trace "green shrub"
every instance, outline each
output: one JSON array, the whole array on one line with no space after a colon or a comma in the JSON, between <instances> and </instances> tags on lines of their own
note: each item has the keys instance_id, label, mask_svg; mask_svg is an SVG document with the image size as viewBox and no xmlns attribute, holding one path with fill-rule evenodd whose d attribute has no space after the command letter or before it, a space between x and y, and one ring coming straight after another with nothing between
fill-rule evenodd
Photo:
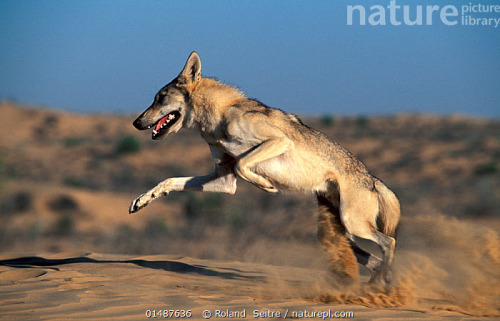
<instances>
[{"instance_id":1,"label":"green shrub","mask_svg":"<svg viewBox=\"0 0 500 321\"><path fill-rule=\"evenodd\" d=\"M63 184L67 186L81 188L86 188L88 189L97 188L96 184L91 181L90 179L77 177L73 176L68 176L70 177L65 177L63 181Z\"/></svg>"},{"instance_id":2,"label":"green shrub","mask_svg":"<svg viewBox=\"0 0 500 321\"><path fill-rule=\"evenodd\" d=\"M187 219L192 220L196 219L201 216L202 206L202 205L198 198L194 193L188 193L188 195L183 207L183 212Z\"/></svg>"},{"instance_id":3,"label":"green shrub","mask_svg":"<svg viewBox=\"0 0 500 321\"><path fill-rule=\"evenodd\" d=\"M88 141L88 138L82 137L66 137L61 140L63 146L69 148L78 146Z\"/></svg>"},{"instance_id":4,"label":"green shrub","mask_svg":"<svg viewBox=\"0 0 500 321\"><path fill-rule=\"evenodd\" d=\"M67 213L67 214L62 215L56 223L55 228L55 234L59 236L66 236L71 235L74 231L75 222L71 214Z\"/></svg>"},{"instance_id":5,"label":"green shrub","mask_svg":"<svg viewBox=\"0 0 500 321\"><path fill-rule=\"evenodd\" d=\"M219 193L206 193L203 199L203 206L209 210L214 210L219 209L223 206L224 202L224 195Z\"/></svg>"},{"instance_id":6,"label":"green shrub","mask_svg":"<svg viewBox=\"0 0 500 321\"><path fill-rule=\"evenodd\" d=\"M490 162L485 163L477 167L476 166L475 173L477 175L488 175L497 173L499 171L498 164L498 163L494 161L490 161Z\"/></svg>"},{"instance_id":7,"label":"green shrub","mask_svg":"<svg viewBox=\"0 0 500 321\"><path fill-rule=\"evenodd\" d=\"M77 211L78 211L79 207L78 203L77 202L73 197L69 195L64 194L58 196L54 198L48 202L48 206L52 211L65 214L70 213Z\"/></svg>"},{"instance_id":8,"label":"green shrub","mask_svg":"<svg viewBox=\"0 0 500 321\"><path fill-rule=\"evenodd\" d=\"M167 222L161 219L152 219L147 222L147 223L144 229L144 234L148 237L154 239L156 239L168 236L170 233L170 228Z\"/></svg>"},{"instance_id":9,"label":"green shrub","mask_svg":"<svg viewBox=\"0 0 500 321\"><path fill-rule=\"evenodd\" d=\"M359 127L363 127L367 125L368 123L368 119L366 115L358 115L356 121L356 122Z\"/></svg>"},{"instance_id":10,"label":"green shrub","mask_svg":"<svg viewBox=\"0 0 500 321\"><path fill-rule=\"evenodd\" d=\"M31 193L27 191L21 191L13 195L6 197L0 204L0 213L4 215L6 214L23 212L27 211L31 209L33 204L33 197Z\"/></svg>"},{"instance_id":11,"label":"green shrub","mask_svg":"<svg viewBox=\"0 0 500 321\"><path fill-rule=\"evenodd\" d=\"M335 120L334 116L326 114L321 117L321 124L328 127L333 126L335 122Z\"/></svg>"},{"instance_id":12,"label":"green shrub","mask_svg":"<svg viewBox=\"0 0 500 321\"><path fill-rule=\"evenodd\" d=\"M208 224L213 225L219 225L224 223L226 218L226 212L224 206L225 200L224 195L215 193L210 193L199 195L190 192L183 207L184 214L188 219L193 220L201 219Z\"/></svg>"},{"instance_id":13,"label":"green shrub","mask_svg":"<svg viewBox=\"0 0 500 321\"><path fill-rule=\"evenodd\" d=\"M116 153L119 154L125 154L134 153L140 151L141 147L140 141L134 136L132 135L127 135L125 136L124 136L117 142L116 147Z\"/></svg>"},{"instance_id":14,"label":"green shrub","mask_svg":"<svg viewBox=\"0 0 500 321\"><path fill-rule=\"evenodd\" d=\"M1 189L3 182L4 184L5 178L4 162L1 158L0 161L0 187Z\"/></svg>"},{"instance_id":15,"label":"green shrub","mask_svg":"<svg viewBox=\"0 0 500 321\"><path fill-rule=\"evenodd\" d=\"M239 209L233 209L230 213L229 217L229 221L232 227L238 229L243 228L247 226L249 221L249 216L246 212Z\"/></svg>"}]
</instances>

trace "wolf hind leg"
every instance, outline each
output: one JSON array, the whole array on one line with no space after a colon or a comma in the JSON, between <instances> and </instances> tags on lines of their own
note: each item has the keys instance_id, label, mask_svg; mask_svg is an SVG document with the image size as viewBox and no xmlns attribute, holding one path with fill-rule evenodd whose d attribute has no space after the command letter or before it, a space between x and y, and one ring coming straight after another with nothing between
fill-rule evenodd
<instances>
[{"instance_id":1,"label":"wolf hind leg","mask_svg":"<svg viewBox=\"0 0 500 321\"><path fill-rule=\"evenodd\" d=\"M366 267L370 271L371 275L371 279L373 279L375 275L379 273L382 261L379 257L368 252L359 247L355 242L353 235L349 233L346 233L346 237L350 240L351 247L353 250L358 263Z\"/></svg>"},{"instance_id":2,"label":"wolf hind leg","mask_svg":"<svg viewBox=\"0 0 500 321\"><path fill-rule=\"evenodd\" d=\"M244 166L236 166L235 171L238 175L238 176L257 187L267 192L272 193L277 193L278 189L267 179L262 176L255 173L248 169L248 166L242 167Z\"/></svg>"},{"instance_id":3,"label":"wolf hind leg","mask_svg":"<svg viewBox=\"0 0 500 321\"><path fill-rule=\"evenodd\" d=\"M365 261L367 266L372 272L372 276L370 282L386 283L387 285L391 280L391 271L390 267L393 260L395 244L395 239L377 230L377 226L376 221L379 211L377 195L371 191L359 192L351 194L349 199L345 194L341 199L341 219L348 233L357 237L373 241L381 248L383 255L381 260L374 256L359 248L353 248L361 264Z\"/></svg>"},{"instance_id":4,"label":"wolf hind leg","mask_svg":"<svg viewBox=\"0 0 500 321\"><path fill-rule=\"evenodd\" d=\"M351 285L359 281L359 273L357 263L357 259L352 249L349 241L345 236L345 229L341 222L338 207L325 197L317 195L319 212L318 219L318 239L328 256L331 271L338 281L343 285Z\"/></svg>"},{"instance_id":5,"label":"wolf hind leg","mask_svg":"<svg viewBox=\"0 0 500 321\"><path fill-rule=\"evenodd\" d=\"M259 146L243 157L238 161L234 169L236 174L243 179L251 183L261 189L270 193L275 193L279 190L266 178L253 172L251 168L260 163L282 154L293 148L293 142L285 137L274 137L263 142Z\"/></svg>"},{"instance_id":6,"label":"wolf hind leg","mask_svg":"<svg viewBox=\"0 0 500 321\"><path fill-rule=\"evenodd\" d=\"M371 278L370 282L383 283L390 284L392 276L391 267L394 255L395 243L395 239L392 237L386 235L378 230L374 230L372 239L382 248L383 258L379 270Z\"/></svg>"},{"instance_id":7,"label":"wolf hind leg","mask_svg":"<svg viewBox=\"0 0 500 321\"><path fill-rule=\"evenodd\" d=\"M346 237L350 240L351 248L352 248L357 259L358 263L366 267L370 271L372 276L376 274L380 269L382 263L382 259L377 256L366 251L359 247L355 242L353 235L349 233L346 233Z\"/></svg>"},{"instance_id":8,"label":"wolf hind leg","mask_svg":"<svg viewBox=\"0 0 500 321\"><path fill-rule=\"evenodd\" d=\"M383 256L382 259L372 254L365 251L356 245L352 237L350 238L352 247L358 262L368 268L371 273L370 283L383 283L387 284L391 283L392 272L391 271L391 265L394 257L395 239L375 229L369 235L363 234L359 235L355 234L356 236L373 241L381 248Z\"/></svg>"}]
</instances>

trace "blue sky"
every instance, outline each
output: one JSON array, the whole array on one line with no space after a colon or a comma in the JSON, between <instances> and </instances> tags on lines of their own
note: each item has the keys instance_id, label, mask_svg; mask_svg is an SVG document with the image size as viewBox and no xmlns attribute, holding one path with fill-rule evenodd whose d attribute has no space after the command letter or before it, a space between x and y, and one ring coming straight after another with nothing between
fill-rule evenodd
<instances>
[{"instance_id":1,"label":"blue sky","mask_svg":"<svg viewBox=\"0 0 500 321\"><path fill-rule=\"evenodd\" d=\"M202 73L241 88L249 97L256 98L268 105L298 114L321 115L393 114L403 112L447 114L460 113L484 117L500 117L500 26L446 26L435 17L432 25L391 25L387 8L385 26L359 25L359 17L355 16L353 25L347 26L347 5L360 5L366 8L367 15L373 12L371 5L389 6L390 0L272 1L64 1L0 0L0 98L80 112L114 112L139 113L150 104L157 90L178 74L191 51L196 50L202 59ZM396 1L397 5L406 5L414 16L417 5L454 5L460 10L460 5L470 3L499 4L494 0L441 1L422 0L418 1ZM500 18L500 13L472 15ZM396 18L402 21L403 9L396 12Z\"/></svg>"}]
</instances>

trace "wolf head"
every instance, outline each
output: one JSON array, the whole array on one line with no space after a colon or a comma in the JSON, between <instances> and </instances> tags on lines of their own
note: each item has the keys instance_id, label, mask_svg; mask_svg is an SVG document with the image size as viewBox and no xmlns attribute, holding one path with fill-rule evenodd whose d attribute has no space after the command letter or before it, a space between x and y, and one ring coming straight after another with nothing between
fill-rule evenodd
<instances>
[{"instance_id":1,"label":"wolf head","mask_svg":"<svg viewBox=\"0 0 500 321\"><path fill-rule=\"evenodd\" d=\"M179 75L157 93L151 106L142 113L132 124L139 130L144 130L153 128L152 139L157 140L162 138L171 133L175 133L182 128L188 114L189 104L189 93L192 89L201 79L201 62L197 52L192 52L189 57L183 69Z\"/></svg>"}]
</instances>

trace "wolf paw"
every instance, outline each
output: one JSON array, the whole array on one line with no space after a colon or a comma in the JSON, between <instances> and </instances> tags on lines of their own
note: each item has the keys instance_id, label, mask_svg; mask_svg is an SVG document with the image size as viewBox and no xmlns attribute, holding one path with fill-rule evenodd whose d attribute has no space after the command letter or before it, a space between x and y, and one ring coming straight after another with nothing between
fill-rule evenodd
<instances>
[{"instance_id":1,"label":"wolf paw","mask_svg":"<svg viewBox=\"0 0 500 321\"><path fill-rule=\"evenodd\" d=\"M147 202L143 202L142 199L145 194L143 194L137 198L133 201L132 202L129 208L129 214L131 214L135 213L144 207L149 203Z\"/></svg>"}]
</instances>

